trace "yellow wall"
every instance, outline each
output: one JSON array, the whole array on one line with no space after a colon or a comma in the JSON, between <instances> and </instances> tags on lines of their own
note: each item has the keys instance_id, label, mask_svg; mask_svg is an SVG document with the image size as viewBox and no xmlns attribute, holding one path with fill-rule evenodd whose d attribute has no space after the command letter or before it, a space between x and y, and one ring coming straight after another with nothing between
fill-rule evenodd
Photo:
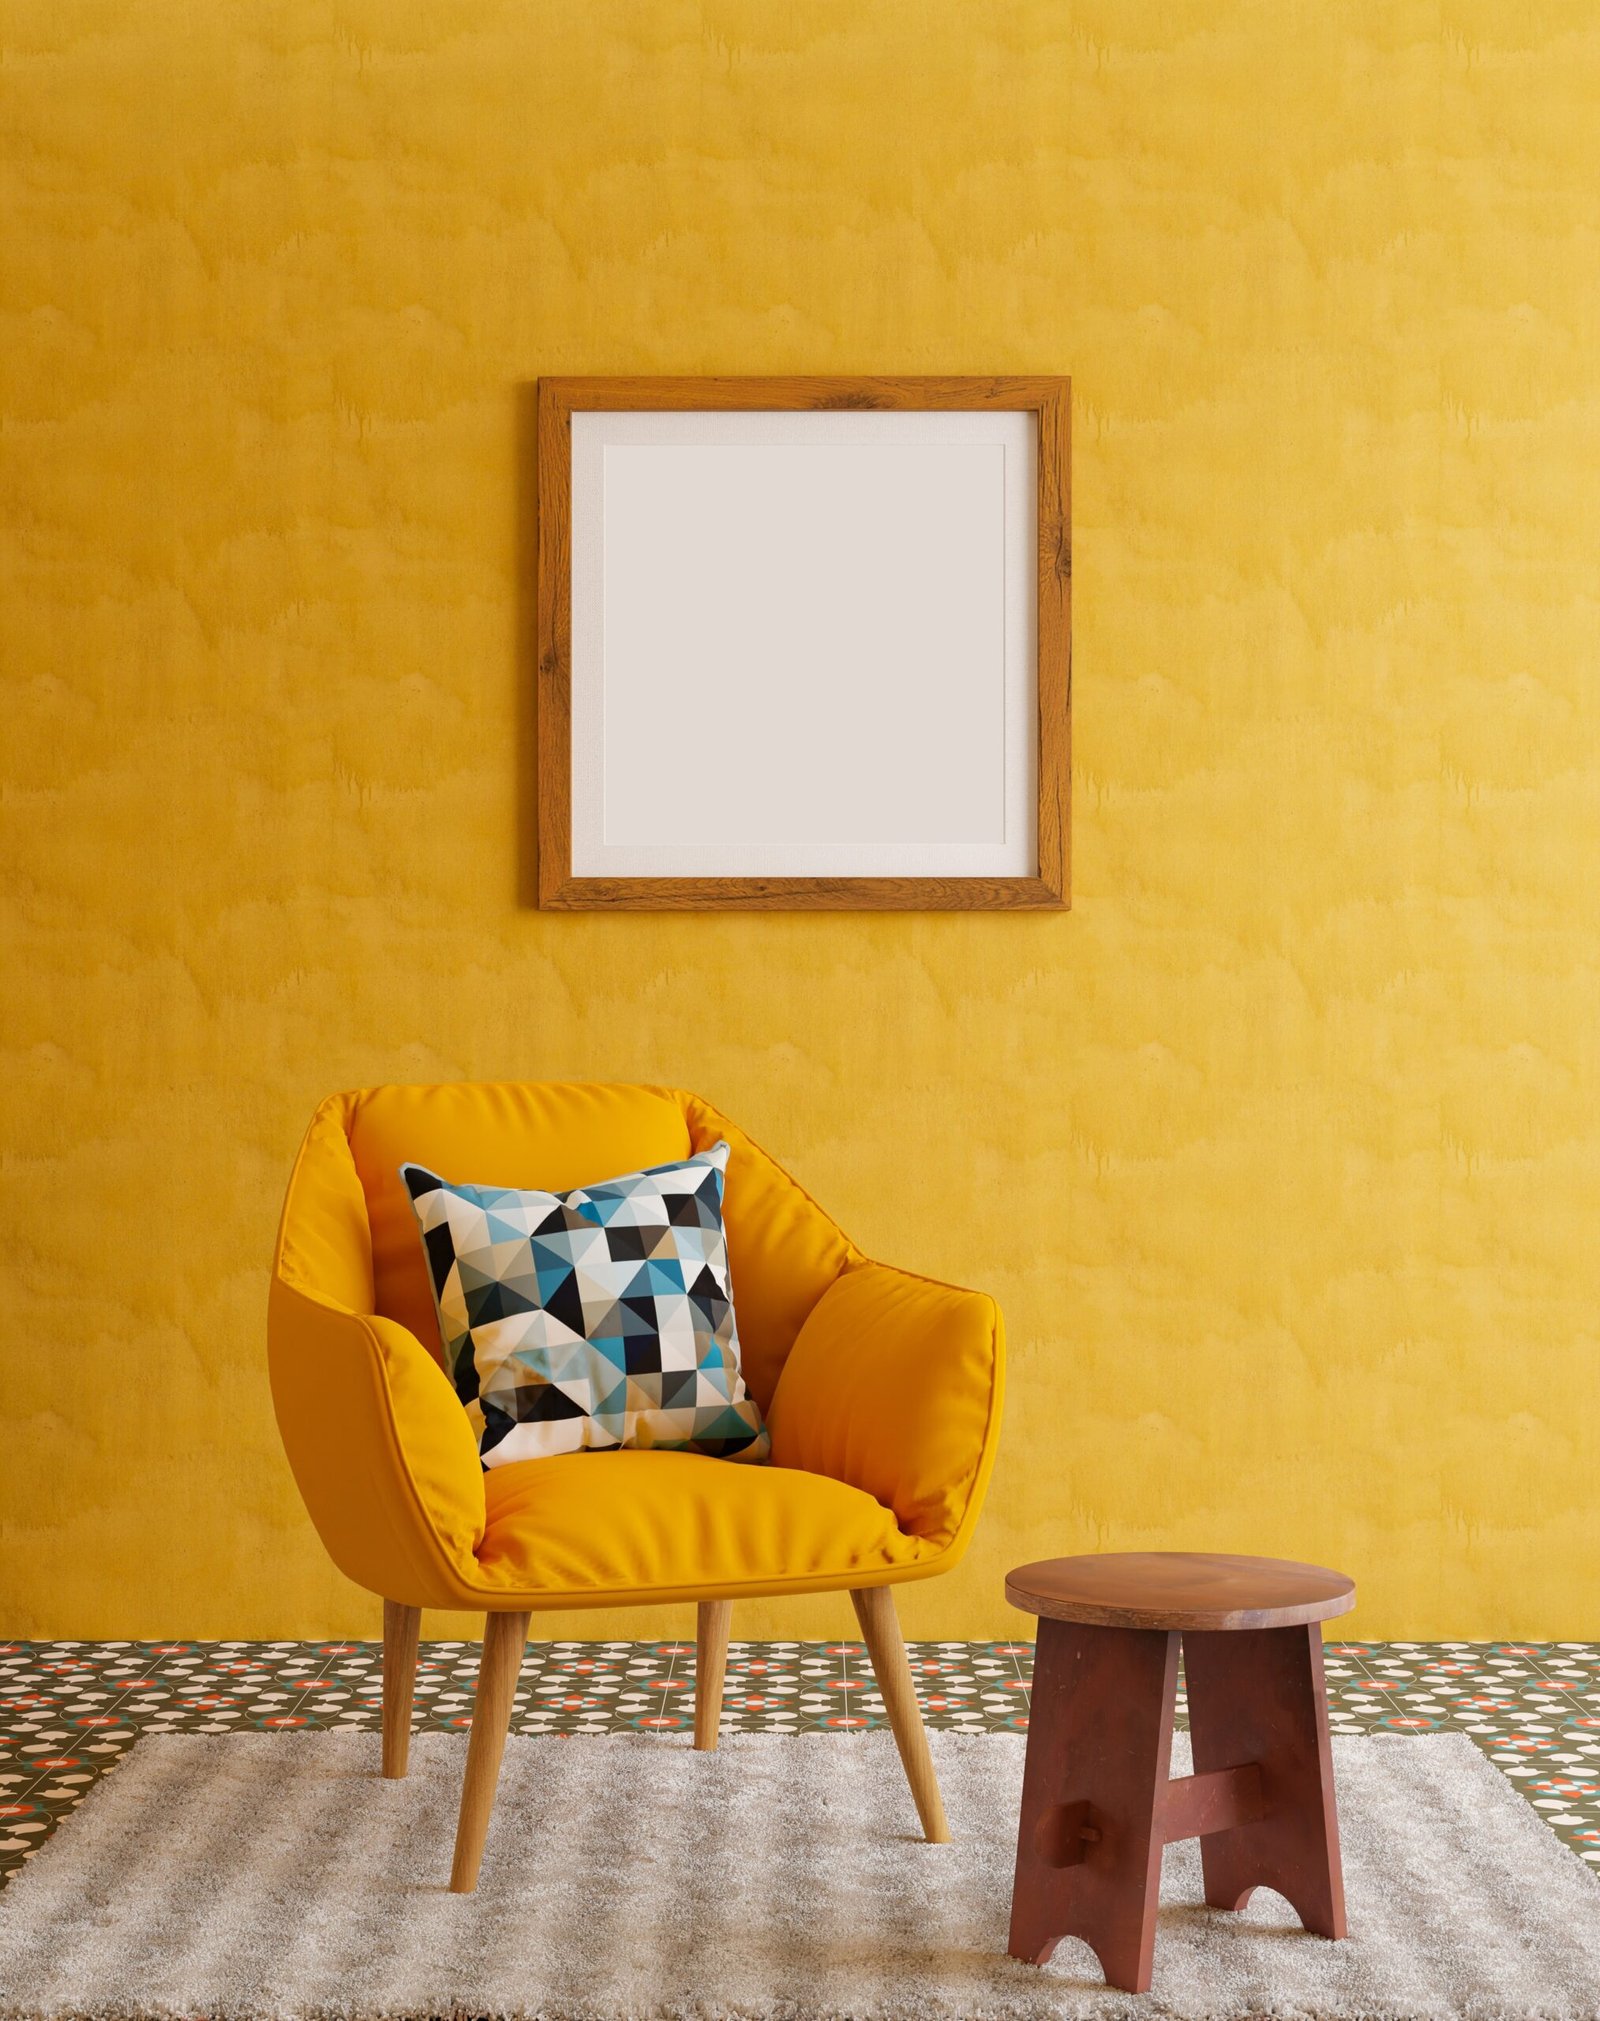
<instances>
[{"instance_id":1,"label":"yellow wall","mask_svg":"<svg viewBox=\"0 0 1600 2021\"><path fill-rule=\"evenodd\" d=\"M5 639L4 1630L51 1636L371 1634L376 1611L325 1564L279 1454L262 1363L265 1263L289 1158L314 1101L332 1088L391 1078L594 1076L696 1086L772 1147L871 1251L999 1294L1014 1341L1014 1398L987 1519L961 1572L905 1597L915 1633L1013 1633L1002 1569L1060 1549L1200 1544L1310 1556L1356 1572L1370 1636L1600 1635L1600 1117L1596 1110L1600 717L1595 676L1600 506L1600 24L1588 4L1142 5L1136 0L509 0L10 4L4 111ZM1063 917L545 918L527 907L526 385L542 372L1071 371L1076 384L1076 910ZM822 1603L741 1611L742 1632L838 1632Z\"/></svg>"}]
</instances>

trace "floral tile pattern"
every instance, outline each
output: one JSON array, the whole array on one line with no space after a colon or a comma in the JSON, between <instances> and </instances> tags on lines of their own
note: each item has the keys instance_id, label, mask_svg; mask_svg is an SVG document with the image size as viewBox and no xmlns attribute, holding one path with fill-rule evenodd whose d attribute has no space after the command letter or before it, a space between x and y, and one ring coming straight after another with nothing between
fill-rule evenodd
<instances>
[{"instance_id":1,"label":"floral tile pattern","mask_svg":"<svg viewBox=\"0 0 1600 2021\"><path fill-rule=\"evenodd\" d=\"M1556 1833L1589 1863L1600 1867L1600 1643L1529 1644L1375 1643L1328 1645L1326 1664L1331 1723L1335 1732L1423 1733L1447 1729L1468 1733L1514 1783Z\"/></svg>"},{"instance_id":2,"label":"floral tile pattern","mask_svg":"<svg viewBox=\"0 0 1600 2021\"><path fill-rule=\"evenodd\" d=\"M0 1881L34 1854L100 1775L145 1733L379 1726L382 1651L374 1642L0 1643ZM1415 1734L1445 1729L1468 1732L1579 1856L1600 1867L1600 1644L1329 1644L1326 1665L1331 1718L1335 1732ZM626 1730L671 1733L693 1726L694 1642L529 1643L511 1730L558 1737ZM724 1729L775 1732L867 1730L885 1724L883 1705L861 1643L735 1643L730 1649L724 1703ZM1026 1730L1032 1643L914 1643L909 1654L929 1725L978 1732ZM479 1647L472 1642L424 1644L418 1664L415 1719L420 1731L470 1726Z\"/></svg>"}]
</instances>

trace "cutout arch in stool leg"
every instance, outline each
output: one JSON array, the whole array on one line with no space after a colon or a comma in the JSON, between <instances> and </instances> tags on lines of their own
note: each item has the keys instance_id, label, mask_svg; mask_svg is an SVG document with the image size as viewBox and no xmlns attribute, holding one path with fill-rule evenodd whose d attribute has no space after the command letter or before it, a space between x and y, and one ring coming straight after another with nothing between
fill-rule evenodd
<instances>
[{"instance_id":1,"label":"cutout arch in stool leg","mask_svg":"<svg viewBox=\"0 0 1600 2021\"><path fill-rule=\"evenodd\" d=\"M1180 1637L1173 1631L1104 1629L1044 1618L1039 1625L1008 1950L1016 1958L1043 1965L1065 1935L1080 1938L1094 1950L1109 1986L1134 1993L1148 1990L1152 1970Z\"/></svg>"},{"instance_id":2,"label":"cutout arch in stool leg","mask_svg":"<svg viewBox=\"0 0 1600 2021\"><path fill-rule=\"evenodd\" d=\"M1306 1930L1333 1940L1347 1932L1324 1676L1321 1625L1313 1624L1253 1631L1183 1633L1183 1656L1195 1774L1255 1763L1259 1765L1265 1814L1200 1840L1207 1904L1227 1910L1241 1909L1257 1887L1269 1887L1289 1901Z\"/></svg>"}]
</instances>

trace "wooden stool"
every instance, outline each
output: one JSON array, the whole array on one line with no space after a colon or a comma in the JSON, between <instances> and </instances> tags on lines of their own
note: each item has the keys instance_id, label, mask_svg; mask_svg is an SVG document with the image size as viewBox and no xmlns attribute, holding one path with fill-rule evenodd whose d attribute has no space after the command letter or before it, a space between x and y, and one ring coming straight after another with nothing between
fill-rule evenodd
<instances>
[{"instance_id":1,"label":"wooden stool","mask_svg":"<svg viewBox=\"0 0 1600 2021\"><path fill-rule=\"evenodd\" d=\"M1067 1934L1092 1946L1110 1986L1141 1993L1150 1986L1163 1845L1198 1835L1207 1904L1237 1911L1259 1885L1286 1896L1308 1931L1343 1938L1346 1927L1319 1623L1354 1606L1354 1582L1332 1570L1272 1559L1189 1553L1123 1553L1044 1560L1010 1572L1005 1589L1012 1605L1039 1618L1009 1943L1010 1955L1043 1965ZM1181 1634L1194 1774L1168 1779Z\"/></svg>"}]
</instances>

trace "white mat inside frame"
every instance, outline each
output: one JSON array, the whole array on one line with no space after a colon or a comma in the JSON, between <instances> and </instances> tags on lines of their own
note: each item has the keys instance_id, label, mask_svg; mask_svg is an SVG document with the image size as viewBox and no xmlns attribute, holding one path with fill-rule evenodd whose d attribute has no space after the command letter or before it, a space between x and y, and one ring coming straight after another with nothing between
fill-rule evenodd
<instances>
[{"instance_id":1,"label":"white mat inside frame","mask_svg":"<svg viewBox=\"0 0 1600 2021\"><path fill-rule=\"evenodd\" d=\"M922 1844L890 1736L727 1736L715 1756L650 1737L510 1740L479 1891L455 1898L445 1888L466 1737L418 1735L407 1782L380 1780L375 1734L146 1737L0 1896L0 2016L210 2015L218 2021L291 2021L310 2016L747 2017L1174 2017L1340 2021L1595 2021L1600 2015L1600 1885L1464 1736L1335 1741L1352 1939L1337 1946L1304 1934L1278 1897L1258 1894L1240 1917L1204 1908L1194 1842L1167 1850L1153 1992L1139 2001L1104 1990L1089 1951L1069 1941L1043 1971L1004 1958L1022 1738L936 1734L931 1739L957 1843Z\"/></svg>"}]
</instances>

